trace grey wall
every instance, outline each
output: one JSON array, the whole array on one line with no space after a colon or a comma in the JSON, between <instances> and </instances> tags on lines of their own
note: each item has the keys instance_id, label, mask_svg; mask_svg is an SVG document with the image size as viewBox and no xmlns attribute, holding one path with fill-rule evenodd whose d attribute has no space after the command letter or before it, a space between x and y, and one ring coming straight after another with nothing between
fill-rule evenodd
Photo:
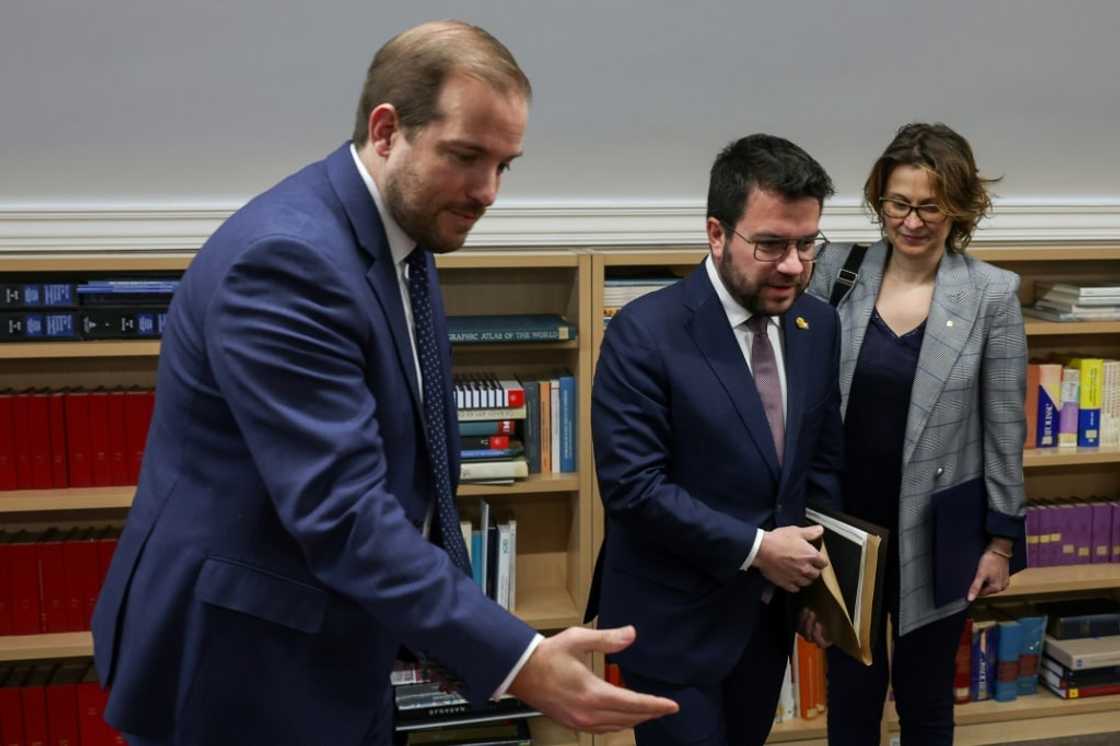
<instances>
[{"instance_id":1,"label":"grey wall","mask_svg":"<svg viewBox=\"0 0 1120 746\"><path fill-rule=\"evenodd\" d=\"M374 50L395 32L420 20L456 16L484 25L510 46L533 81L536 93L524 157L508 178L500 203L676 203L703 199L708 165L719 147L741 134L761 130L784 134L814 153L835 177L841 197L855 198L870 163L900 123L915 119L942 119L971 138L983 171L1006 176L997 193L1016 202L1120 199L1120 149L1115 146L1120 103L1115 43L1120 23L1120 3L1025 0L682 3L665 0L600 2L508 2L227 0L160 2L156 0L4 0L0 17L0 207L78 204L217 204L241 201L305 162L320 157L347 137L363 73Z\"/></svg>"}]
</instances>

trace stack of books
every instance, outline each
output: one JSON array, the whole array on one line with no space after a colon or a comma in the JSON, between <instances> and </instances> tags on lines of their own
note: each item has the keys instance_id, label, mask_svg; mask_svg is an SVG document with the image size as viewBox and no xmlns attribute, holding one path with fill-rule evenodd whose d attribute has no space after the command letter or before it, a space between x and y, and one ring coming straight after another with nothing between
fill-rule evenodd
<instances>
[{"instance_id":1,"label":"stack of books","mask_svg":"<svg viewBox=\"0 0 1120 746\"><path fill-rule=\"evenodd\" d=\"M494 746L531 746L527 719L540 714L515 698L507 695L496 701L473 708L459 690L461 685L450 672L431 660L425 661L396 662L390 678L393 689L395 708L395 746L417 746L424 743L451 746L461 744L490 744Z\"/></svg>"},{"instance_id":2,"label":"stack of books","mask_svg":"<svg viewBox=\"0 0 1120 746\"><path fill-rule=\"evenodd\" d=\"M459 371L454 384L460 431L460 481L467 483L506 484L539 473L571 473L576 471L577 429L576 379L566 371L540 377L522 375L517 378L503 378L498 374L482 371Z\"/></svg>"},{"instance_id":3,"label":"stack of books","mask_svg":"<svg viewBox=\"0 0 1120 746\"><path fill-rule=\"evenodd\" d=\"M1027 564L1031 567L1045 567L1069 565L1120 563L1120 501L1115 500L1065 498L1061 499L1034 499L1026 509Z\"/></svg>"},{"instance_id":4,"label":"stack of books","mask_svg":"<svg viewBox=\"0 0 1120 746\"><path fill-rule=\"evenodd\" d=\"M1109 321L1120 320L1120 282L1039 282L1035 284L1035 302L1023 309L1024 315L1045 320L1062 322L1079 321Z\"/></svg>"},{"instance_id":5,"label":"stack of books","mask_svg":"<svg viewBox=\"0 0 1120 746\"><path fill-rule=\"evenodd\" d=\"M603 293L603 323L605 327L618 310L628 303L647 294L676 283L681 278L658 272L653 274L647 273L620 275L613 275L605 279Z\"/></svg>"}]
</instances>

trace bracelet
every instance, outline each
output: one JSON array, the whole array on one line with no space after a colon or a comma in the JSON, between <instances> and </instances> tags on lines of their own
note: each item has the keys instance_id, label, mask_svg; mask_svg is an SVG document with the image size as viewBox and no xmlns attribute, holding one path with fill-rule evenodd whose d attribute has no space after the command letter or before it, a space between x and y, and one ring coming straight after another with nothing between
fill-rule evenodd
<instances>
[{"instance_id":1,"label":"bracelet","mask_svg":"<svg viewBox=\"0 0 1120 746\"><path fill-rule=\"evenodd\" d=\"M990 552L1005 559L1010 560L1012 559L1012 554L1008 553L996 548L989 546L986 551Z\"/></svg>"}]
</instances>

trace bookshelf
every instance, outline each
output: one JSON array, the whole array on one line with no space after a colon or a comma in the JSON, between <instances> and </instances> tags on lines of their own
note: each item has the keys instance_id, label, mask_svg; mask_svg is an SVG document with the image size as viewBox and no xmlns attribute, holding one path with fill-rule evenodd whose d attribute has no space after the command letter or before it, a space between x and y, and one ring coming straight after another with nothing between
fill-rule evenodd
<instances>
[{"instance_id":1,"label":"bookshelf","mask_svg":"<svg viewBox=\"0 0 1120 746\"><path fill-rule=\"evenodd\" d=\"M957 744L978 744L1029 738L1120 731L1120 696L1065 702L1046 692L1011 703L980 702L957 707ZM1020 297L1024 303L1033 301L1035 281L1120 280L1120 244L1085 244L1024 246L989 244L971 247L969 254L1020 274L1022 279ZM1093 495L1120 496L1120 448L1028 449L1023 456L1028 500ZM668 249L623 249L594 251L592 263L593 296L590 316L594 323L593 349L596 359L603 338L603 289L606 278L629 269L661 269L683 276L693 269L707 253L706 248L681 247ZM1000 596L1025 599L1053 594L1068 596L1095 592L1120 593L1120 564L1031 568L1015 576L1009 589ZM1120 322L1057 323L1027 319L1025 326L1032 358L1065 352L1120 358ZM797 720L776 725L769 742L811 746L826 744L825 718L806 721ZM598 494L594 491L592 552L597 551L602 537L603 513ZM627 746L633 742L632 734L617 734L596 739L607 746ZM893 706L884 720L883 743L899 730Z\"/></svg>"},{"instance_id":2,"label":"bookshelf","mask_svg":"<svg viewBox=\"0 0 1120 746\"><path fill-rule=\"evenodd\" d=\"M437 260L446 306L450 314L559 313L577 325L577 340L553 343L456 345L453 352L455 366L482 367L501 373L544 373L567 368L577 379L578 422L577 464L590 464L590 439L582 430L590 389L589 379L591 330L585 310L590 306L589 255L575 251L543 251L535 252L464 252L441 256ZM510 485L462 484L458 496L463 517L476 517L478 500L485 497L498 516L511 515L518 519L518 585L515 612L536 629L554 630L581 623L591 565L590 474L579 471L561 474L539 474ZM49 388L117 386L154 386L160 345L158 341L128 341L7 343L0 346L0 388ZM133 501L134 486L0 491L0 520L7 529L122 523ZM0 273L63 276L87 273L165 274L185 270L192 254L82 254L0 255ZM0 662L92 656L92 640L89 631L0 637ZM547 746L590 746L592 736L579 734L541 717L530 723L535 742Z\"/></svg>"}]
</instances>

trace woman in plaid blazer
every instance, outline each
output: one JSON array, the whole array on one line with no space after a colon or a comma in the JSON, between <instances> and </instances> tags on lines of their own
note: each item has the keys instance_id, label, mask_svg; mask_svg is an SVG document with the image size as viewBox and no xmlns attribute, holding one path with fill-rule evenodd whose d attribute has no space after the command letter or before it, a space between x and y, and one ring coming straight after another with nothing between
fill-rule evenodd
<instances>
[{"instance_id":1,"label":"woman in plaid blazer","mask_svg":"<svg viewBox=\"0 0 1120 746\"><path fill-rule=\"evenodd\" d=\"M970 601L1006 589L1016 546L1021 545L1025 501L1022 470L1026 343L1018 296L1019 276L967 256L964 252L980 219L991 209L991 201L966 140L944 124L904 125L872 169L864 190L865 201L883 230L883 239L868 248L851 288L837 306L844 336L839 375L845 421L848 468L844 493L845 511L891 529L891 543L881 625L889 613L894 639L892 666L886 661L884 631L880 630L873 666L866 667L835 648L828 650L829 742L834 746L877 744L888 682L892 682L905 745L953 743L953 662ZM828 300L852 250L849 246L831 245L817 260L810 291Z\"/></svg>"}]
</instances>

